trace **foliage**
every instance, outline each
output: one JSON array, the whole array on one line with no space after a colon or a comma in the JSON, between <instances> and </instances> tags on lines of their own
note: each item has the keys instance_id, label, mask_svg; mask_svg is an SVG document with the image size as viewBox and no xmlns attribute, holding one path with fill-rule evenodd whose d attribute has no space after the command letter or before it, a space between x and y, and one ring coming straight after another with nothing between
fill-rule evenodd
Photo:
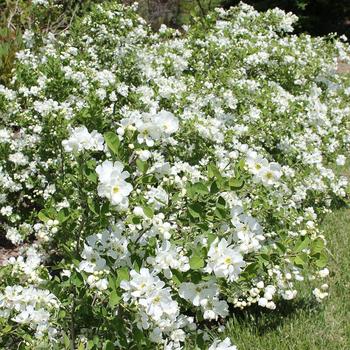
<instances>
[{"instance_id":1,"label":"foliage","mask_svg":"<svg viewBox=\"0 0 350 350\"><path fill-rule=\"evenodd\" d=\"M294 299L303 280L312 279L319 284L310 294L320 302L329 294L321 279L328 277L327 239L318 225L323 216L339 203L348 201L347 179L332 172L331 165L344 165L349 147L349 77L334 75L338 57L346 61L350 50L348 45L331 37L315 38L291 35L296 17L276 9L260 14L245 4L227 11L217 10L188 27L184 33L162 26L154 33L136 13L136 8L115 4L96 5L91 12L73 24L69 31L42 37L28 32L25 39L26 48L18 52L14 76L6 87L0 85L0 116L5 126L0 131L1 230L15 244L32 243L17 259L13 258L1 270L0 302L1 346L6 349L114 349L235 349L228 339L213 339L207 328L216 329L230 313L250 307L274 310L281 300Z\"/></svg>"},{"instance_id":2,"label":"foliage","mask_svg":"<svg viewBox=\"0 0 350 350\"><path fill-rule=\"evenodd\" d=\"M0 3L0 83L6 82L10 78L16 52L23 48L22 36L28 31L44 35L50 32L56 33L66 30L75 18L89 9L93 3L102 2L98 0L77 1L71 0L54 1L50 0L2 0Z\"/></svg>"}]
</instances>

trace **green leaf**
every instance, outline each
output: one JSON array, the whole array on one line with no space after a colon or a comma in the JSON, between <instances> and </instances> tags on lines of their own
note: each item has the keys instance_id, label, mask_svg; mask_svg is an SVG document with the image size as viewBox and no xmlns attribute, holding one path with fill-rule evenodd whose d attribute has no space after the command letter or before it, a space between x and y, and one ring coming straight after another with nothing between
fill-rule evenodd
<instances>
[{"instance_id":1,"label":"green leaf","mask_svg":"<svg viewBox=\"0 0 350 350\"><path fill-rule=\"evenodd\" d=\"M311 255L313 255L322 252L324 248L325 244L324 245L324 240L321 238L316 238L316 239L312 241L311 246Z\"/></svg>"},{"instance_id":2,"label":"green leaf","mask_svg":"<svg viewBox=\"0 0 350 350\"><path fill-rule=\"evenodd\" d=\"M316 264L319 268L323 268L327 265L328 261L328 256L323 252L316 254L317 259L315 263L316 263Z\"/></svg>"},{"instance_id":3,"label":"green leaf","mask_svg":"<svg viewBox=\"0 0 350 350\"><path fill-rule=\"evenodd\" d=\"M177 270L175 270L174 269L172 278L174 282L176 285L180 285L184 280L182 273Z\"/></svg>"},{"instance_id":4,"label":"green leaf","mask_svg":"<svg viewBox=\"0 0 350 350\"><path fill-rule=\"evenodd\" d=\"M120 282L124 280L128 281L130 277L129 274L129 269L126 267L122 267L117 270L117 278L116 283L115 283L118 288L120 286Z\"/></svg>"},{"instance_id":5,"label":"green leaf","mask_svg":"<svg viewBox=\"0 0 350 350\"><path fill-rule=\"evenodd\" d=\"M196 203L189 205L188 208L190 215L194 218L198 218L202 216L204 208L202 204L198 203Z\"/></svg>"},{"instance_id":6,"label":"green leaf","mask_svg":"<svg viewBox=\"0 0 350 350\"><path fill-rule=\"evenodd\" d=\"M255 275L259 268L259 263L257 262L255 262L250 264L245 268L244 273L244 274L251 275Z\"/></svg>"},{"instance_id":7,"label":"green leaf","mask_svg":"<svg viewBox=\"0 0 350 350\"><path fill-rule=\"evenodd\" d=\"M299 266L303 266L307 263L308 259L308 257L306 253L301 253L297 255L294 259L294 264Z\"/></svg>"},{"instance_id":8,"label":"green leaf","mask_svg":"<svg viewBox=\"0 0 350 350\"><path fill-rule=\"evenodd\" d=\"M220 219L225 219L227 215L227 211L224 209L217 207L219 208L216 208L214 212L215 216L219 218Z\"/></svg>"},{"instance_id":9,"label":"green leaf","mask_svg":"<svg viewBox=\"0 0 350 350\"><path fill-rule=\"evenodd\" d=\"M241 189L244 185L244 180L240 178L231 178L229 181L229 185L231 189Z\"/></svg>"},{"instance_id":10,"label":"green leaf","mask_svg":"<svg viewBox=\"0 0 350 350\"><path fill-rule=\"evenodd\" d=\"M118 155L119 151L120 142L118 137L114 132L110 131L104 134L104 138L106 143L108 147L113 153L113 154Z\"/></svg>"},{"instance_id":11,"label":"green leaf","mask_svg":"<svg viewBox=\"0 0 350 350\"><path fill-rule=\"evenodd\" d=\"M3 334L9 333L12 329L12 326L10 325L6 325L2 330Z\"/></svg>"},{"instance_id":12,"label":"green leaf","mask_svg":"<svg viewBox=\"0 0 350 350\"><path fill-rule=\"evenodd\" d=\"M65 222L69 218L70 214L68 208L64 208L60 210L57 215L57 220L61 223Z\"/></svg>"},{"instance_id":13,"label":"green leaf","mask_svg":"<svg viewBox=\"0 0 350 350\"><path fill-rule=\"evenodd\" d=\"M41 210L38 214L38 218L43 222L45 223L50 219L45 215L43 210Z\"/></svg>"},{"instance_id":14,"label":"green leaf","mask_svg":"<svg viewBox=\"0 0 350 350\"><path fill-rule=\"evenodd\" d=\"M191 269L196 270L200 269L204 267L204 260L202 256L201 256L196 252L194 252L194 253L189 260L190 265Z\"/></svg>"},{"instance_id":15,"label":"green leaf","mask_svg":"<svg viewBox=\"0 0 350 350\"><path fill-rule=\"evenodd\" d=\"M109 340L105 342L104 345L104 350L115 350L115 347L113 343Z\"/></svg>"},{"instance_id":16,"label":"green leaf","mask_svg":"<svg viewBox=\"0 0 350 350\"><path fill-rule=\"evenodd\" d=\"M210 187L210 193L213 194L220 192L220 189L218 184L217 181L213 181Z\"/></svg>"},{"instance_id":17,"label":"green leaf","mask_svg":"<svg viewBox=\"0 0 350 350\"><path fill-rule=\"evenodd\" d=\"M84 173L87 179L94 183L97 183L97 176L96 172L91 170L92 169L86 169L85 168Z\"/></svg>"},{"instance_id":18,"label":"green leaf","mask_svg":"<svg viewBox=\"0 0 350 350\"><path fill-rule=\"evenodd\" d=\"M101 214L100 213L100 209L98 203L91 198L88 198L87 200L88 206L91 211L97 215Z\"/></svg>"},{"instance_id":19,"label":"green leaf","mask_svg":"<svg viewBox=\"0 0 350 350\"><path fill-rule=\"evenodd\" d=\"M191 186L191 192L192 190L194 194L198 194L205 195L209 193L208 187L204 184L202 182L198 182Z\"/></svg>"},{"instance_id":20,"label":"green leaf","mask_svg":"<svg viewBox=\"0 0 350 350\"><path fill-rule=\"evenodd\" d=\"M87 350L89 350L93 349L95 345L93 340L89 340L87 343Z\"/></svg>"},{"instance_id":21,"label":"green leaf","mask_svg":"<svg viewBox=\"0 0 350 350\"><path fill-rule=\"evenodd\" d=\"M279 248L282 253L285 253L287 249L286 249L285 245L280 242L275 242L276 246Z\"/></svg>"},{"instance_id":22,"label":"green leaf","mask_svg":"<svg viewBox=\"0 0 350 350\"><path fill-rule=\"evenodd\" d=\"M119 304L120 300L121 300L121 296L115 291L112 291L109 298L109 304L112 308Z\"/></svg>"},{"instance_id":23,"label":"green leaf","mask_svg":"<svg viewBox=\"0 0 350 350\"><path fill-rule=\"evenodd\" d=\"M144 214L148 217L152 219L154 216L154 212L152 208L148 206L142 206L142 208L144 212Z\"/></svg>"},{"instance_id":24,"label":"green leaf","mask_svg":"<svg viewBox=\"0 0 350 350\"><path fill-rule=\"evenodd\" d=\"M69 337L65 334L64 333L63 338L65 347L68 348L70 347L70 341Z\"/></svg>"},{"instance_id":25,"label":"green leaf","mask_svg":"<svg viewBox=\"0 0 350 350\"><path fill-rule=\"evenodd\" d=\"M216 235L212 233L208 233L207 236L207 240L209 246L217 237Z\"/></svg>"},{"instance_id":26,"label":"green leaf","mask_svg":"<svg viewBox=\"0 0 350 350\"><path fill-rule=\"evenodd\" d=\"M208 177L211 178L216 178L221 180L222 178L221 174L216 165L211 163L212 164L208 164L207 171L208 169Z\"/></svg>"},{"instance_id":27,"label":"green leaf","mask_svg":"<svg viewBox=\"0 0 350 350\"><path fill-rule=\"evenodd\" d=\"M217 201L217 207L222 209L226 209L226 202L224 198L220 196Z\"/></svg>"},{"instance_id":28,"label":"green leaf","mask_svg":"<svg viewBox=\"0 0 350 350\"><path fill-rule=\"evenodd\" d=\"M46 209L42 209L38 214L38 218L42 221L46 223L49 219L55 220L54 219L56 218L57 214L56 210L52 208L48 208Z\"/></svg>"},{"instance_id":29,"label":"green leaf","mask_svg":"<svg viewBox=\"0 0 350 350\"><path fill-rule=\"evenodd\" d=\"M79 287L83 285L84 283L82 276L76 272L74 272L71 274L70 281L74 286Z\"/></svg>"},{"instance_id":30,"label":"green leaf","mask_svg":"<svg viewBox=\"0 0 350 350\"><path fill-rule=\"evenodd\" d=\"M310 240L310 238L309 237L305 237L303 240L297 243L295 251L298 252L299 252L308 247Z\"/></svg>"},{"instance_id":31,"label":"green leaf","mask_svg":"<svg viewBox=\"0 0 350 350\"><path fill-rule=\"evenodd\" d=\"M141 159L136 159L136 163L137 167L141 173L145 174L147 172L148 168L148 163L145 161L139 160Z\"/></svg>"}]
</instances>

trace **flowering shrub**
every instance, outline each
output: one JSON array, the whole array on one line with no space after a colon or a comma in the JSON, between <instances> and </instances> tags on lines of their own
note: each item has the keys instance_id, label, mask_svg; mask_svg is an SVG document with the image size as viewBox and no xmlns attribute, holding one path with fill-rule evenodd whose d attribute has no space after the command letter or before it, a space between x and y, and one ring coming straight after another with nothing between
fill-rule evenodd
<instances>
[{"instance_id":1,"label":"flowering shrub","mask_svg":"<svg viewBox=\"0 0 350 350\"><path fill-rule=\"evenodd\" d=\"M98 6L69 31L58 36L49 35L18 54L15 74L9 87L0 86L0 114L5 126L0 129L1 231L11 243L35 242L17 258L11 258L1 271L0 304L1 344L3 348L41 349L236 349L229 339L213 339L207 328L217 325L236 310L255 305L274 310L280 299L291 300L297 295L296 281L327 278L326 238L318 228L319 219L339 201L347 201L347 180L336 176L331 169L332 164L344 165L350 141L349 116L350 85L348 77L334 74L338 58L345 60L350 52L348 44L332 39L290 35L296 18L279 10L259 14L245 4L227 11L218 10L181 33L163 26L158 33L152 32L131 6L113 5ZM327 296L327 285L320 281L321 287L309 292L320 300Z\"/></svg>"}]
</instances>

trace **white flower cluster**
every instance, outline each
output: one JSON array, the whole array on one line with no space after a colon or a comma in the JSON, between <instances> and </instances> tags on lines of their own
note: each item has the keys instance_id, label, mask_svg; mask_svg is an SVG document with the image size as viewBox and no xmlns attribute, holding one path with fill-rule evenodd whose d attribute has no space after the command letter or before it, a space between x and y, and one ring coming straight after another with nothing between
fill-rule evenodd
<instances>
[{"instance_id":1,"label":"white flower cluster","mask_svg":"<svg viewBox=\"0 0 350 350\"><path fill-rule=\"evenodd\" d=\"M164 287L165 283L145 268L141 268L139 273L134 270L130 270L130 281L122 281L121 288L126 291L123 295L124 300L133 302L140 306L140 311L138 325L139 329L153 329L150 335L153 341L158 342L162 342L162 334L166 332L175 343L172 348L179 348L181 343L185 338L185 333L181 328L185 326L189 322L194 320L185 319L180 315L180 311L178 303L172 299L170 287Z\"/></svg>"},{"instance_id":2,"label":"white flower cluster","mask_svg":"<svg viewBox=\"0 0 350 350\"><path fill-rule=\"evenodd\" d=\"M123 209L128 208L128 197L134 187L129 183L125 181L130 175L127 171L124 170L124 165L120 162L112 162L107 160L97 167L96 170L99 178L99 182L98 191L99 196L107 198L114 205L116 205Z\"/></svg>"},{"instance_id":3,"label":"white flower cluster","mask_svg":"<svg viewBox=\"0 0 350 350\"><path fill-rule=\"evenodd\" d=\"M229 338L225 338L223 341L217 340L215 340L211 346L210 346L208 350L237 350L237 347L231 344L231 342Z\"/></svg>"},{"instance_id":4,"label":"white flower cluster","mask_svg":"<svg viewBox=\"0 0 350 350\"><path fill-rule=\"evenodd\" d=\"M217 320L219 317L224 318L228 315L228 306L227 302L223 300L219 300L219 289L214 280L209 281L196 284L189 282L182 283L179 288L179 293L180 297L190 302L195 306L199 306L202 308L203 314L204 319L213 320Z\"/></svg>"},{"instance_id":5,"label":"white flower cluster","mask_svg":"<svg viewBox=\"0 0 350 350\"><path fill-rule=\"evenodd\" d=\"M246 264L240 252L232 246L223 238L219 241L217 237L212 244L208 252L207 267L206 265L205 271L209 273L214 273L218 277L223 277L232 282L238 279L239 275L243 268Z\"/></svg>"},{"instance_id":6,"label":"white flower cluster","mask_svg":"<svg viewBox=\"0 0 350 350\"><path fill-rule=\"evenodd\" d=\"M57 329L50 324L51 312L55 312L59 307L59 303L56 297L47 290L41 290L32 286L24 287L17 285L15 286L7 286L2 294L0 292L0 317L7 319L11 318L15 323L27 325L35 331L37 337L42 337L47 333L51 339L55 339Z\"/></svg>"},{"instance_id":7,"label":"white flower cluster","mask_svg":"<svg viewBox=\"0 0 350 350\"><path fill-rule=\"evenodd\" d=\"M81 255L84 260L81 261L79 265L79 270L84 271L95 276L96 277L90 277L89 285L93 284L99 289L107 289L105 288L100 288L99 284L97 284L97 279L100 279L99 283L104 287L109 286L106 279L101 280L98 276L111 270L107 263L106 259L113 259L114 263L113 268L130 265L130 253L128 250L128 240L124 237L122 235L124 228L123 224L119 222L109 229L93 235L86 237L87 244L85 244Z\"/></svg>"},{"instance_id":8,"label":"white flower cluster","mask_svg":"<svg viewBox=\"0 0 350 350\"><path fill-rule=\"evenodd\" d=\"M77 153L85 150L102 151L104 147L104 140L102 135L95 130L89 133L88 129L84 126L80 126L75 128L71 130L70 137L66 140L62 140L62 144L66 152L72 152Z\"/></svg>"},{"instance_id":9,"label":"white flower cluster","mask_svg":"<svg viewBox=\"0 0 350 350\"><path fill-rule=\"evenodd\" d=\"M179 122L177 118L170 112L163 110L158 113L154 115L152 114L146 114L141 116L141 118L137 118L135 121L131 119L126 118L121 120L122 125L129 126L134 124L134 127L138 130L138 134L137 141L141 144L145 143L146 145L150 147L154 146L155 142L161 139L164 141L177 131L179 127ZM124 131L122 129L118 129L119 133Z\"/></svg>"}]
</instances>

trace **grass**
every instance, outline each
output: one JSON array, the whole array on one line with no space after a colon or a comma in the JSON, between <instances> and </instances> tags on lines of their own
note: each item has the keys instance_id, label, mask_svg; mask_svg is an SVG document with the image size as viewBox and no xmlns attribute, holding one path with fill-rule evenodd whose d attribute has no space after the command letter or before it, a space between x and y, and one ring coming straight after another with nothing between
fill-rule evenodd
<instances>
[{"instance_id":1,"label":"grass","mask_svg":"<svg viewBox=\"0 0 350 350\"><path fill-rule=\"evenodd\" d=\"M330 294L327 300L320 305L310 297L310 288L306 288L294 302L282 302L276 310L269 312L257 310L256 312L237 314L228 323L226 334L240 350L345 350L350 349L350 209L342 208L327 216L322 224L322 228L328 241L328 245L332 255L329 265L331 276L326 282L330 285Z\"/></svg>"}]
</instances>

